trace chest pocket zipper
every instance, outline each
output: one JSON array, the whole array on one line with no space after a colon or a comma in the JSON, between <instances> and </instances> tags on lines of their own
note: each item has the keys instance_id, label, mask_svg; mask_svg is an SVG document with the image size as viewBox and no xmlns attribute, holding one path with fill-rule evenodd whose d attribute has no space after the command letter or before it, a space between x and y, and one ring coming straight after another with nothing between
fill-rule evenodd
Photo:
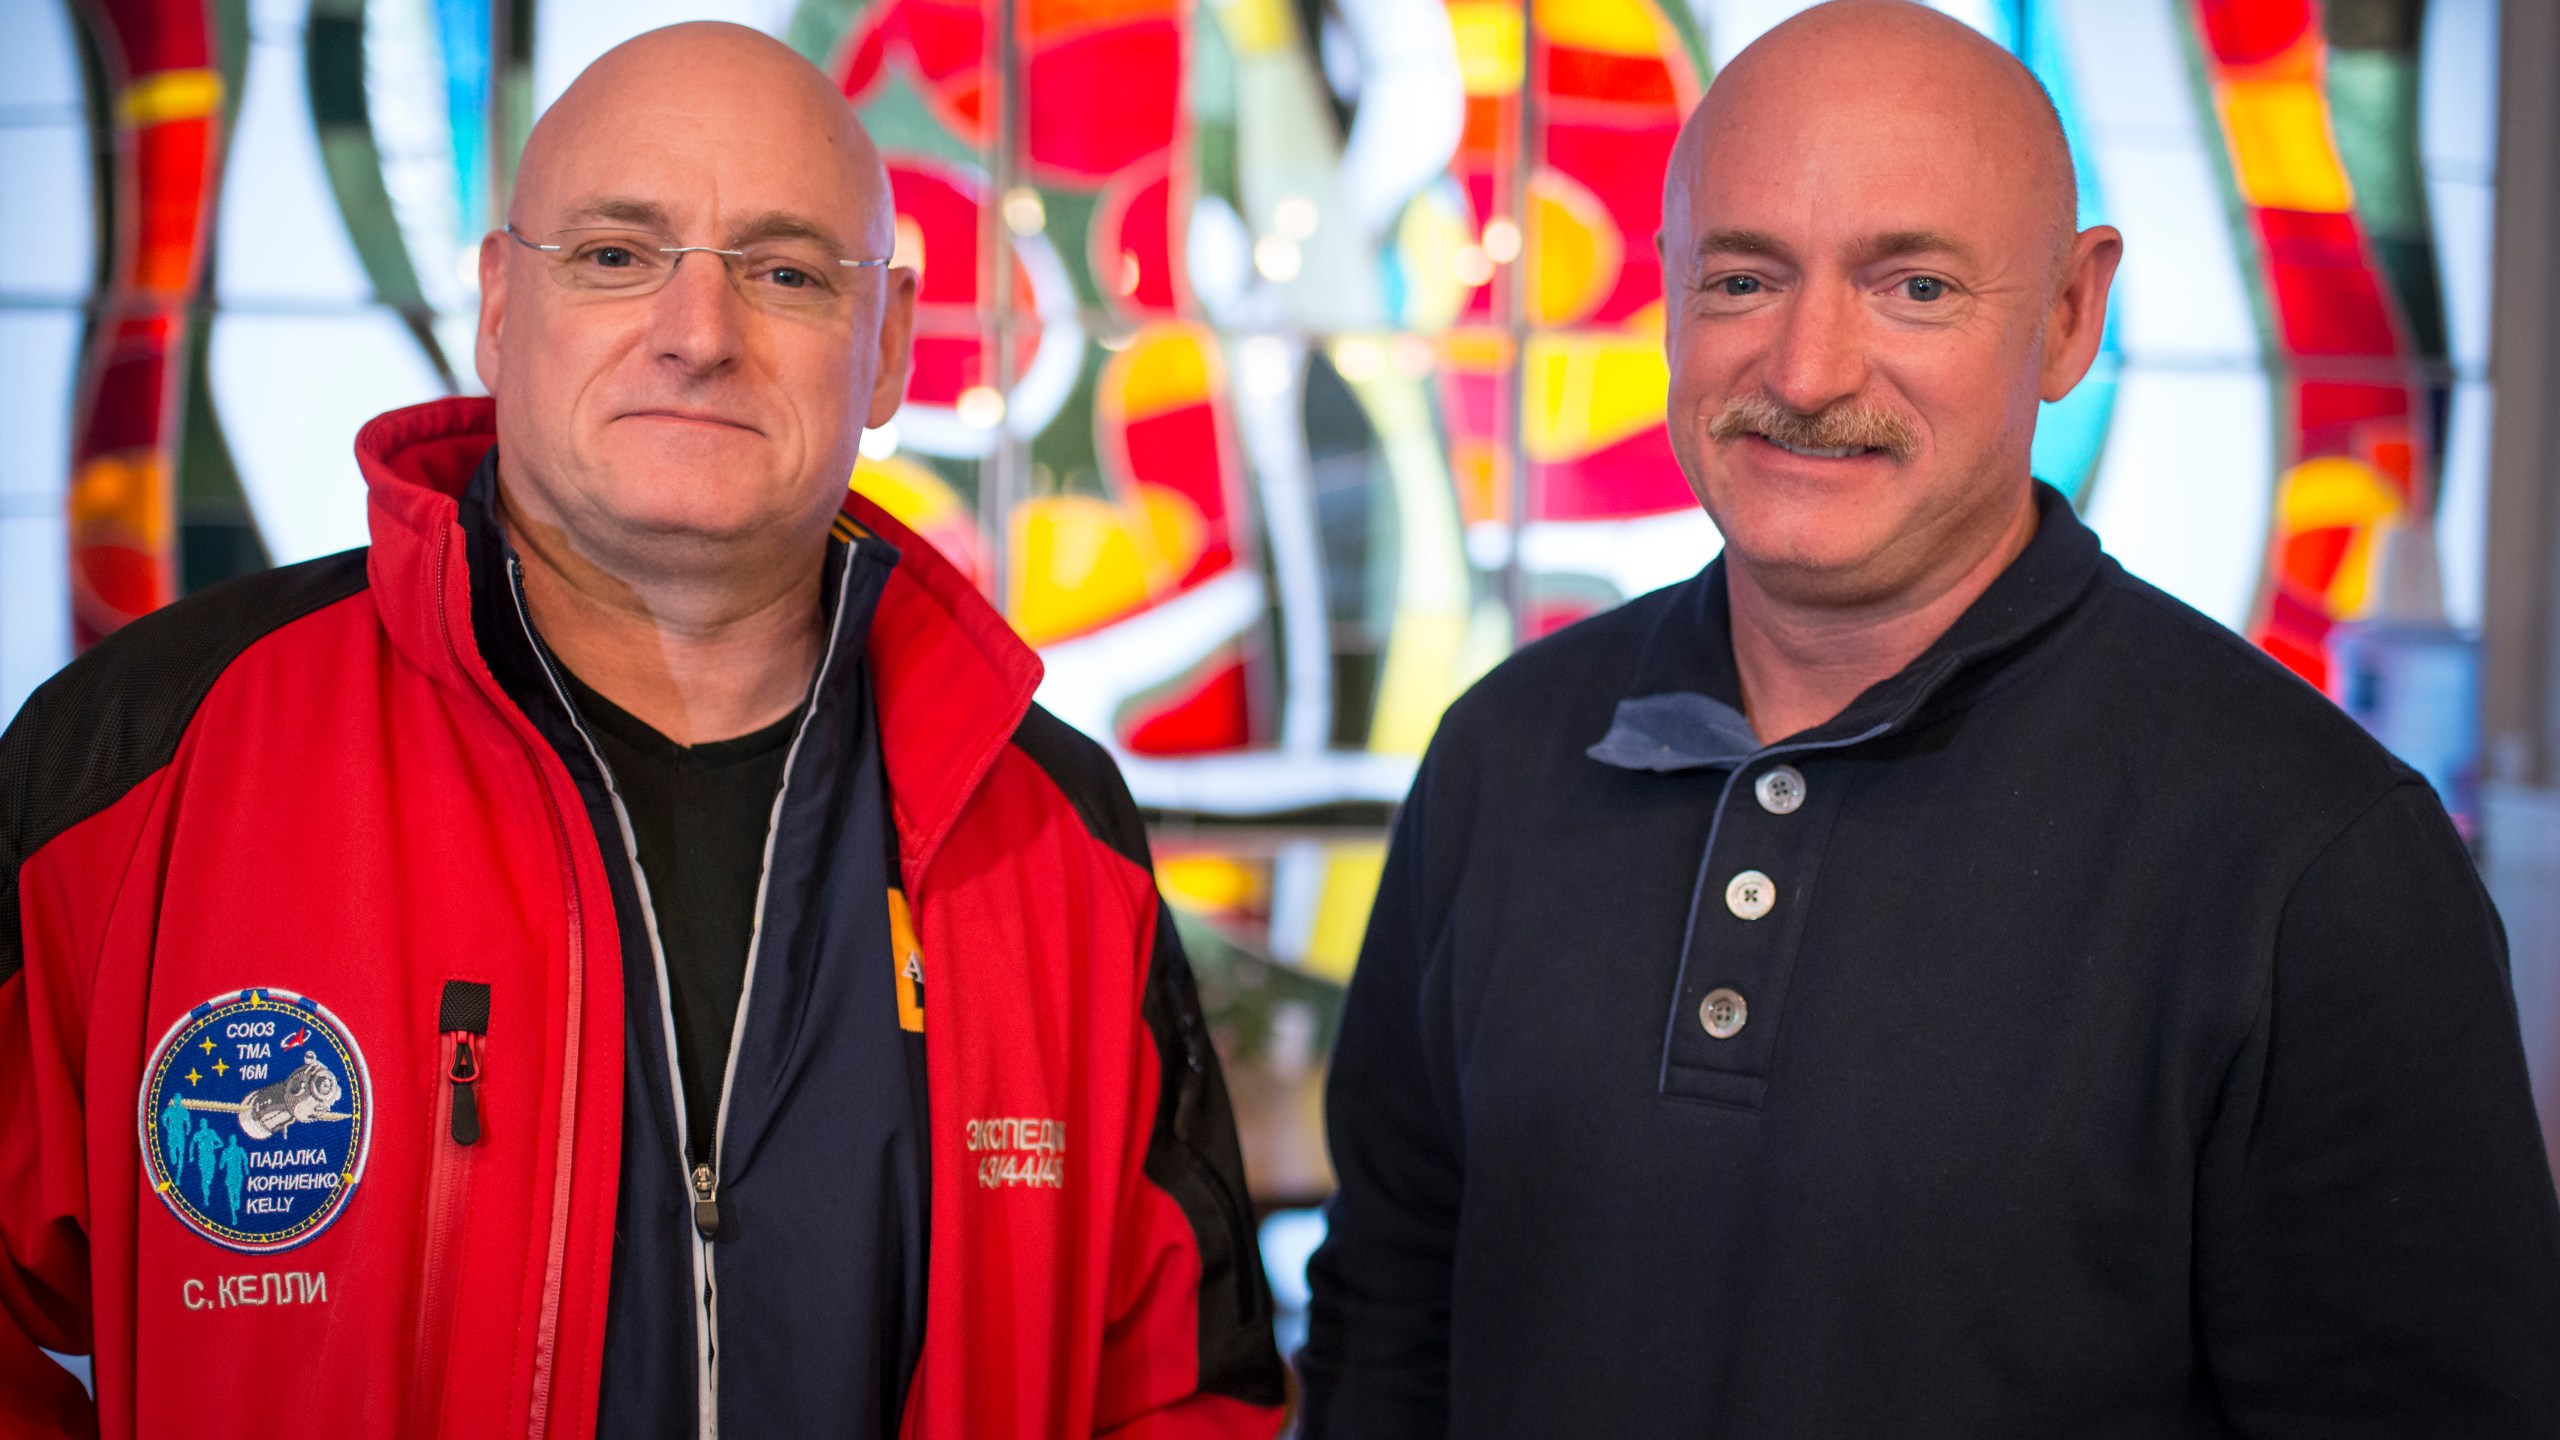
<instances>
[{"instance_id":1,"label":"chest pocket zipper","mask_svg":"<svg viewBox=\"0 0 2560 1440\"><path fill-rule=\"evenodd\" d=\"M460 1146L477 1145L481 1132L479 1112L475 1087L479 1079L477 1060L472 1048L473 1035L464 1033L453 1036L453 1054L446 1073L450 1087L450 1133L453 1143Z\"/></svg>"},{"instance_id":2,"label":"chest pocket zipper","mask_svg":"<svg viewBox=\"0 0 2560 1440\"><path fill-rule=\"evenodd\" d=\"M429 1135L429 1163L418 1333L415 1350L412 1434L430 1436L442 1433L446 1378L457 1318L458 1272L462 1259L471 1169L484 1135L483 1083L486 1069L491 987L480 983L449 980L443 987L438 1018L440 1067L434 1128Z\"/></svg>"}]
</instances>

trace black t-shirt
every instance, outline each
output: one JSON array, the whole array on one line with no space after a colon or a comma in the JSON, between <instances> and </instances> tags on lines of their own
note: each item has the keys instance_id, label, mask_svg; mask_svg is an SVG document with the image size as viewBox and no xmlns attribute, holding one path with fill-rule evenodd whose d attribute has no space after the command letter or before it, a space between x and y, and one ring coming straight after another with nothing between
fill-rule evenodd
<instances>
[{"instance_id":1,"label":"black t-shirt","mask_svg":"<svg viewBox=\"0 0 2560 1440\"><path fill-rule=\"evenodd\" d=\"M684 1098L690 1163L708 1163L754 926L768 832L791 746L806 707L748 735L686 747L670 740L570 675L569 689L603 756L632 827L664 958Z\"/></svg>"}]
</instances>

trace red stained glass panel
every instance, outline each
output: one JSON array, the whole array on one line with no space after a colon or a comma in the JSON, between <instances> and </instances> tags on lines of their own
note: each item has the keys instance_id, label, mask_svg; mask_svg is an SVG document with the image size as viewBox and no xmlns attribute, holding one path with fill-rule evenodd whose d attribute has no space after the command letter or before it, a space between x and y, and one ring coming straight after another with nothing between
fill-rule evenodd
<instances>
[{"instance_id":1,"label":"red stained glass panel","mask_svg":"<svg viewBox=\"0 0 2560 1440\"><path fill-rule=\"evenodd\" d=\"M1239 660L1214 670L1198 686L1162 708L1137 721L1127 733L1126 746L1135 753L1164 756L1195 754L1231 748L1248 742L1251 734L1250 694L1244 665Z\"/></svg>"},{"instance_id":2,"label":"red stained glass panel","mask_svg":"<svg viewBox=\"0 0 2560 1440\"><path fill-rule=\"evenodd\" d=\"M2245 65L2271 59L2303 39L2316 18L2311 0L2201 0L2199 11L2205 38L2215 56L2226 64Z\"/></svg>"},{"instance_id":3,"label":"red stained glass panel","mask_svg":"<svg viewBox=\"0 0 2560 1440\"><path fill-rule=\"evenodd\" d=\"M2298 356L2367 356L2396 359L2397 340L2378 277L2370 270L2276 264L2269 267L2282 339L2287 349Z\"/></svg>"}]
</instances>

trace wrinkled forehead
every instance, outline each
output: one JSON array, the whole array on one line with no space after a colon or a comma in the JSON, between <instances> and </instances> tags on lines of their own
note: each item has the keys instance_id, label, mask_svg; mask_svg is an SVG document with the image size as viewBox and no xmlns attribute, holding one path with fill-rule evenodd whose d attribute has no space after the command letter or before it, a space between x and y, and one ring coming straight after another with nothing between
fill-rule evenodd
<instances>
[{"instance_id":1,"label":"wrinkled forehead","mask_svg":"<svg viewBox=\"0 0 2560 1440\"><path fill-rule=\"evenodd\" d=\"M1941 103L1933 97L1887 94L1820 106L1742 105L1711 118L1700 139L1686 193L1685 237L1693 241L1720 230L1746 230L1778 238L1810 257L1884 233L1927 233L1951 237L1984 258L2041 252L2051 243L2049 205L2038 180L2039 155L2020 136L1986 123L1979 109Z\"/></svg>"},{"instance_id":2,"label":"wrinkled forehead","mask_svg":"<svg viewBox=\"0 0 2560 1440\"><path fill-rule=\"evenodd\" d=\"M1714 231L1750 231L1780 238L1811 257L1885 233L1933 233L1954 238L1990 265L2018 256L2046 256L2071 223L2071 183L2047 114L2005 85L1964 85L1949 74L1864 74L1840 63L1782 71L1766 66L1719 95L1711 89L1691 141L1673 162L1688 167L1668 197L1683 212L1666 216L1670 236L1683 246Z\"/></svg>"},{"instance_id":3,"label":"wrinkled forehead","mask_svg":"<svg viewBox=\"0 0 2560 1440\"><path fill-rule=\"evenodd\" d=\"M588 224L639 224L698 241L731 240L787 217L850 250L873 225L873 199L839 117L811 114L806 104L759 102L755 97L655 90L592 97L547 134L520 171L513 210L519 224L530 228Z\"/></svg>"}]
</instances>

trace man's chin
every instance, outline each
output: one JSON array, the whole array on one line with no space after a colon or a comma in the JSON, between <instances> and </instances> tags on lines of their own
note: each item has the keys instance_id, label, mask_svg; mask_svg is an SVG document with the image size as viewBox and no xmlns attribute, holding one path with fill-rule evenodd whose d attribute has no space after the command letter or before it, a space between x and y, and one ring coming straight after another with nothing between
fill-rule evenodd
<instances>
[{"instance_id":1,"label":"man's chin","mask_svg":"<svg viewBox=\"0 0 2560 1440\"><path fill-rule=\"evenodd\" d=\"M1893 532L1878 526L1872 512L1831 516L1800 515L1778 520L1761 517L1738 523L1724 535L1729 568L1747 568L1752 585L1771 597L1792 604L1832 607L1862 605L1891 594L1903 578L1894 562Z\"/></svg>"},{"instance_id":2,"label":"man's chin","mask_svg":"<svg viewBox=\"0 0 2560 1440\"><path fill-rule=\"evenodd\" d=\"M771 441L754 432L722 426L625 422L610 428L599 448L601 463L591 467L584 486L594 507L618 525L636 532L713 538L754 532L785 519L783 497L803 490L783 481Z\"/></svg>"},{"instance_id":3,"label":"man's chin","mask_svg":"<svg viewBox=\"0 0 2560 1440\"><path fill-rule=\"evenodd\" d=\"M775 513L769 505L741 502L728 506L702 503L701 497L689 497L667 504L617 503L608 508L609 521L635 540L680 544L689 542L715 545L771 539L786 518Z\"/></svg>"},{"instance_id":4,"label":"man's chin","mask_svg":"<svg viewBox=\"0 0 2560 1440\"><path fill-rule=\"evenodd\" d=\"M650 545L698 543L707 545L768 539L797 519L797 508L781 503L782 487L741 468L621 471L602 474L589 494L587 509L594 520L619 533L625 543Z\"/></svg>"},{"instance_id":5,"label":"man's chin","mask_svg":"<svg viewBox=\"0 0 2560 1440\"><path fill-rule=\"evenodd\" d=\"M614 473L638 476L699 476L707 472L735 472L742 469L766 470L775 465L775 445L766 435L742 426L676 417L636 416L615 420L598 439L597 450Z\"/></svg>"}]
</instances>

